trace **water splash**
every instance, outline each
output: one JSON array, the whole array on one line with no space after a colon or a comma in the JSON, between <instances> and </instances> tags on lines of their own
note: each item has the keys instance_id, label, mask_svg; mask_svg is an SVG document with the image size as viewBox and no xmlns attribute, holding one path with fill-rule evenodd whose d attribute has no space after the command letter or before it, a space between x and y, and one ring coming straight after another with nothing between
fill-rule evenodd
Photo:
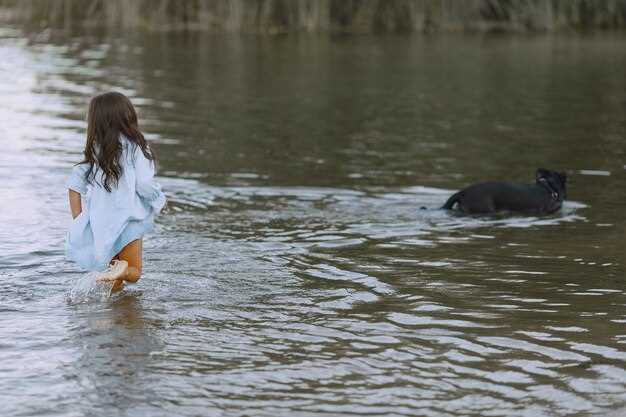
<instances>
[{"instance_id":1,"label":"water splash","mask_svg":"<svg viewBox=\"0 0 626 417\"><path fill-rule=\"evenodd\" d=\"M96 281L97 271L84 274L80 279L76 280L66 295L66 302L69 304L78 304L104 301L109 298L111 290L111 285L106 283L100 283Z\"/></svg>"}]
</instances>

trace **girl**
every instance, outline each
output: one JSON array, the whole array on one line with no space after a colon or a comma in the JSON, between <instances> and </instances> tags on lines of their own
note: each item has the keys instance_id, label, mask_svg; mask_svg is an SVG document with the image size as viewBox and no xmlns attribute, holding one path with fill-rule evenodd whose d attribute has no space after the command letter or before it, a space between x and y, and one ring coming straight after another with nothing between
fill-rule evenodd
<instances>
[{"instance_id":1,"label":"girl","mask_svg":"<svg viewBox=\"0 0 626 417\"><path fill-rule=\"evenodd\" d=\"M152 230L154 218L164 206L165 198L160 186L154 179L155 169L155 156L139 129L136 112L129 99L120 93L110 92L94 97L89 104L87 134L83 161L75 165L67 183L70 207L73 218L66 240L66 257L88 270L105 271L98 276L97 281L112 283L112 292L122 290L125 281L134 283L140 278L142 266L142 237Z\"/></svg>"}]
</instances>

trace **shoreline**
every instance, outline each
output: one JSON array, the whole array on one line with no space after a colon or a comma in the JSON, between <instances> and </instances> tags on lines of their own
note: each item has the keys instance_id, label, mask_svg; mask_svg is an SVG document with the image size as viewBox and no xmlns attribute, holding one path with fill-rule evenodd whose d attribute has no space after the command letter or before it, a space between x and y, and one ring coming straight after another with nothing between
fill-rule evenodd
<instances>
[{"instance_id":1,"label":"shoreline","mask_svg":"<svg viewBox=\"0 0 626 417\"><path fill-rule=\"evenodd\" d=\"M273 35L291 33L372 34L384 33L416 34L456 33L529 33L533 34L575 32L620 32L626 30L626 0L536 0L532 2L515 2L500 0L469 0L462 2L451 0L362 0L358 2L341 0L199 0L194 2L183 0L164 0L156 7L148 0L110 0L106 2L95 0L34 0L27 2L12 0L0 0L0 22L22 26L26 28L136 30L152 32L192 32L262 34Z\"/></svg>"}]
</instances>

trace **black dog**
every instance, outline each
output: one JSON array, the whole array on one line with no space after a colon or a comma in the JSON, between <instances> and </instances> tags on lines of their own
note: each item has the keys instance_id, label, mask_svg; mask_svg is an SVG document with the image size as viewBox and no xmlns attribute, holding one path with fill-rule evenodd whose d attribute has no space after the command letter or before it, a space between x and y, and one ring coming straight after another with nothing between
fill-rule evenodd
<instances>
[{"instance_id":1,"label":"black dog","mask_svg":"<svg viewBox=\"0 0 626 417\"><path fill-rule=\"evenodd\" d=\"M552 213L560 209L563 201L566 197L566 174L539 168L536 172L536 184L516 184L504 182L487 182L472 185L452 195L442 208L453 209L456 205L461 212L471 214L487 214L502 211L522 212L536 214L547 214Z\"/></svg>"}]
</instances>

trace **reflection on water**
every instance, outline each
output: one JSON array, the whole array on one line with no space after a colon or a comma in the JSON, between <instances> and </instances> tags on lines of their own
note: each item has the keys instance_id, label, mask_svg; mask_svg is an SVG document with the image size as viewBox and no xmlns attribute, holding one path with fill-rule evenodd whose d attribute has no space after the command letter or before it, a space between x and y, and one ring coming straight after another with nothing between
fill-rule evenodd
<instances>
[{"instance_id":1,"label":"reflection on water","mask_svg":"<svg viewBox=\"0 0 626 417\"><path fill-rule=\"evenodd\" d=\"M72 404L76 391L69 395L66 401L74 407L78 405L78 409L84 414L91 414L92 410L112 408L121 413L133 414L138 411L136 403L157 399L152 387L154 378L144 375L144 370L150 365L152 355L163 348L159 339L154 333L159 325L144 319L140 292L127 291L122 294L115 295L106 302L76 305L70 308L70 316L67 326L67 342L81 346L80 352L73 361L62 366L63 379L74 382L85 401L84 404Z\"/></svg>"},{"instance_id":2,"label":"reflection on water","mask_svg":"<svg viewBox=\"0 0 626 417\"><path fill-rule=\"evenodd\" d=\"M118 415L123 416L292 415L578 415L617 409L626 403L623 221L625 177L624 112L626 37L485 38L416 38L220 37L173 34L112 39L96 35L25 34L4 29L0 33L0 123L3 208L0 212L0 365L4 415ZM80 156L88 95L114 88L132 96L160 158L159 172L172 206L146 244L145 275L139 284L105 300L67 304L66 294L89 278L63 259L62 244L69 217L63 184L70 167ZM568 170L570 199L559 213L546 217L463 217L437 210L453 190L483 178L531 181L537 166Z\"/></svg>"}]
</instances>

